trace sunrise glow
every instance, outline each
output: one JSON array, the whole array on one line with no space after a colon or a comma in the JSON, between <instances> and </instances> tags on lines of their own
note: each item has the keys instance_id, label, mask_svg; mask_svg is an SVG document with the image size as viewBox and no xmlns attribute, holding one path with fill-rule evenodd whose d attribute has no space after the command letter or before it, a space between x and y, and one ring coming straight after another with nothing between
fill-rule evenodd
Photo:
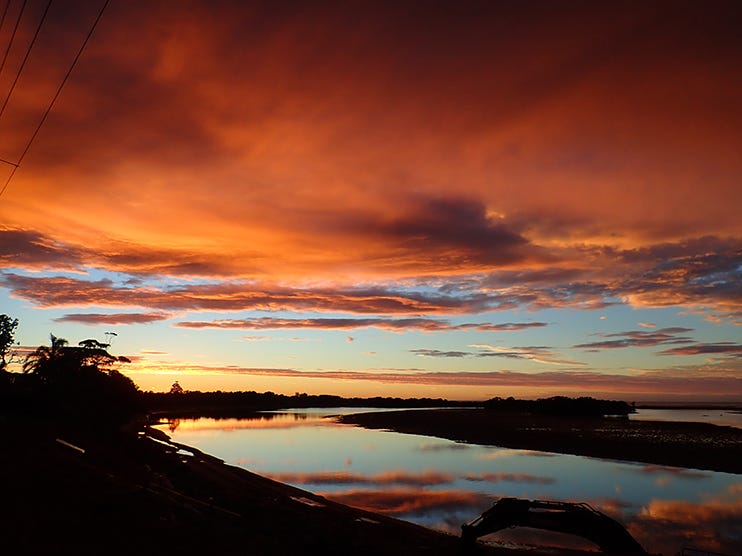
<instances>
[{"instance_id":1,"label":"sunrise glow","mask_svg":"<svg viewBox=\"0 0 742 556\"><path fill-rule=\"evenodd\" d=\"M20 319L18 356L58 335L75 343L94 337L133 361L121 369L144 390L167 390L176 379L187 390L243 390L461 399L591 395L637 400L742 401L742 132L739 8L734 2L677 3L439 2L299 3L285 10L282 2L192 2L174 11L170 2L111 2L25 157L24 150L100 8L91 2L56 3L50 11L0 120L0 187L21 161L0 199L0 312ZM33 5L24 16L0 79L0 101L9 93L43 9Z\"/></svg>"}]
</instances>

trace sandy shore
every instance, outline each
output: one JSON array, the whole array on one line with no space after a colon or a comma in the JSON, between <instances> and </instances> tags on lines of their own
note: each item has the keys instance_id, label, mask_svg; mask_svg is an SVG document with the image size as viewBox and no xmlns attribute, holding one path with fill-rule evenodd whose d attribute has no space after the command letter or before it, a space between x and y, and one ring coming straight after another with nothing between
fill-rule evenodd
<instances>
[{"instance_id":1,"label":"sandy shore","mask_svg":"<svg viewBox=\"0 0 742 556\"><path fill-rule=\"evenodd\" d=\"M434 409L396 411L356 414L341 417L340 421L369 428L394 430L398 432L434 436L462 442L560 453L742 474L742 430L702 423L643 421L631 421L611 419L562 418L526 415L506 415L478 409Z\"/></svg>"}]
</instances>

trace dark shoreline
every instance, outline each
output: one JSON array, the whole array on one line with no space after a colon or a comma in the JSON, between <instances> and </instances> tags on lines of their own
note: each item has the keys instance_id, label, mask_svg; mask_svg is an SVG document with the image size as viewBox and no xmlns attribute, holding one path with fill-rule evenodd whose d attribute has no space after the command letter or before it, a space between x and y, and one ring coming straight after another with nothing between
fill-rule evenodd
<instances>
[{"instance_id":1,"label":"dark shoreline","mask_svg":"<svg viewBox=\"0 0 742 556\"><path fill-rule=\"evenodd\" d=\"M484 554L517 555L522 551L479 545L473 550L465 550L457 537L400 520L339 504L314 494L231 465L191 447L171 442L163 432L146 427L139 431L92 431L86 428L63 426L47 421L0 419L0 436L3 440L0 468L3 478L3 503L0 507L0 530L4 546L14 554L206 555L278 555L315 554L326 556L354 554L360 556L384 554L435 555ZM582 554L568 550L565 554Z\"/></svg>"},{"instance_id":2,"label":"dark shoreline","mask_svg":"<svg viewBox=\"0 0 742 556\"><path fill-rule=\"evenodd\" d=\"M661 421L637 421L607 418L575 418L496 413L488 410L468 409L430 409L351 414L339 417L340 422L375 429L387 429L397 432L439 437L461 442L510 448L570 454L632 462L742 474L742 430L738 428L701 423Z\"/></svg>"},{"instance_id":3,"label":"dark shoreline","mask_svg":"<svg viewBox=\"0 0 742 556\"><path fill-rule=\"evenodd\" d=\"M96 428L94 423L63 424L51 421L0 417L0 435L4 442L0 455L0 471L5 479L0 524L5 546L18 547L15 554L194 554L290 554L313 553L325 555L426 554L446 555L475 554L520 555L524 551L477 544L473 552L463 548L459 538L385 516L355 509L231 465L191 447L174 443L163 432L140 423L125 432ZM478 409L432 409L353 414L340 417L341 422L476 443L566 453L738 473L742 472L742 430L705 424L497 415ZM585 554L579 551L544 549L549 554ZM543 552L528 548L528 555ZM655 443L658 433L665 441Z\"/></svg>"}]
</instances>

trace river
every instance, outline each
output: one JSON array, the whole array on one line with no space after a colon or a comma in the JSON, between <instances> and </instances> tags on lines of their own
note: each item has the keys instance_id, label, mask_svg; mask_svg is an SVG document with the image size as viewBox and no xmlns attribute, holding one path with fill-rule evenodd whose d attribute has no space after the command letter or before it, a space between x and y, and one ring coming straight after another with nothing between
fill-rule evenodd
<instances>
[{"instance_id":1,"label":"river","mask_svg":"<svg viewBox=\"0 0 742 556\"><path fill-rule=\"evenodd\" d=\"M686 546L730 554L739 554L742 542L742 475L614 461L568 455L465 444L430 437L364 429L338 423L329 415L358 412L357 408L343 411L336 409L269 412L252 419L212 419L180 420L159 426L177 442L187 444L254 472L322 495L333 500L457 534L461 524L478 516L501 496L535 499L586 502L621 522L649 552L672 556ZM534 544L583 548L596 548L588 542L566 535L542 533L532 529L515 528L485 538L509 546Z\"/></svg>"},{"instance_id":2,"label":"river","mask_svg":"<svg viewBox=\"0 0 742 556\"><path fill-rule=\"evenodd\" d=\"M637 410L634 414L630 415L630 419L635 420L672 421L680 421L710 423L715 425L730 426L738 428L742 428L742 412L735 410L715 409L711 408L705 409L683 409L661 408L646 409L642 408Z\"/></svg>"}]
</instances>

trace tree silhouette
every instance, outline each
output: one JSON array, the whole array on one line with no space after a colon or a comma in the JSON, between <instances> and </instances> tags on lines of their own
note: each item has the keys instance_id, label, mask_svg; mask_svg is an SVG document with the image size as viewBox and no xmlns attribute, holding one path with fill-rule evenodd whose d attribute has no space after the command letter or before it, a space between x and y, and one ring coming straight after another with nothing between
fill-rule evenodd
<instances>
[{"instance_id":1,"label":"tree silhouette","mask_svg":"<svg viewBox=\"0 0 742 556\"><path fill-rule=\"evenodd\" d=\"M28 355L23 365L23 371L37 382L40 395L45 401L47 410L57 411L67 415L101 417L128 414L134 409L137 403L138 389L131 379L122 374L115 368L115 364L131 362L125 357L112 356L107 350L109 345L92 339L84 340L76 346L69 346L67 341L50 334L50 346L40 346L32 354Z\"/></svg>"},{"instance_id":2,"label":"tree silhouette","mask_svg":"<svg viewBox=\"0 0 742 556\"><path fill-rule=\"evenodd\" d=\"M18 319L13 319L6 314L0 314L0 372L4 372L6 369L9 362L8 357L10 353L10 349L14 342L15 331L19 323Z\"/></svg>"},{"instance_id":3,"label":"tree silhouette","mask_svg":"<svg viewBox=\"0 0 742 556\"><path fill-rule=\"evenodd\" d=\"M183 394L184 390L177 380L175 381L171 387L170 391L168 392L171 394Z\"/></svg>"},{"instance_id":4,"label":"tree silhouette","mask_svg":"<svg viewBox=\"0 0 742 556\"><path fill-rule=\"evenodd\" d=\"M57 375L64 371L64 367L72 367L72 361L65 349L68 343L65 339L56 337L54 334L50 334L50 346L40 346L32 353L27 356L23 364L23 371L36 377L43 383L49 383L54 381Z\"/></svg>"}]
</instances>

